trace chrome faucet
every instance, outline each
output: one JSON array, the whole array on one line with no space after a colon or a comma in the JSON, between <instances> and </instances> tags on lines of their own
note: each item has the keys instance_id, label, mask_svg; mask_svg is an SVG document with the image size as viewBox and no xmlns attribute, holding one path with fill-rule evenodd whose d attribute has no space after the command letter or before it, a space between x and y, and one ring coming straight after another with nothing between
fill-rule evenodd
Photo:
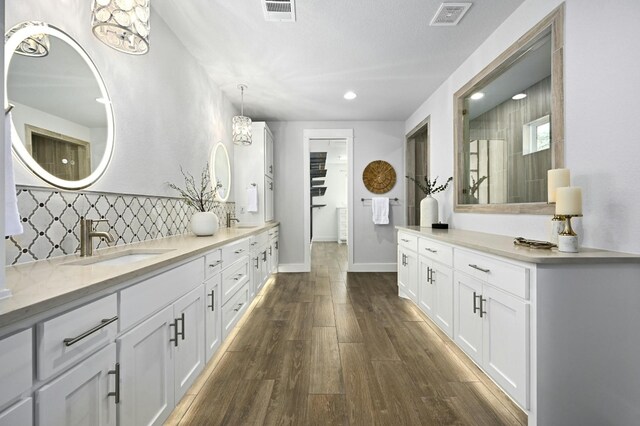
<instances>
[{"instance_id":1,"label":"chrome faucet","mask_svg":"<svg viewBox=\"0 0 640 426\"><path fill-rule=\"evenodd\" d=\"M99 219L95 220L87 219L81 219L80 223L81 227L80 232L80 257L92 256L93 252L93 244L92 242L94 237L105 238L110 243L114 243L114 238L108 231L95 231L93 228L94 224L100 222L107 222L107 219Z\"/></svg>"},{"instance_id":2,"label":"chrome faucet","mask_svg":"<svg viewBox=\"0 0 640 426\"><path fill-rule=\"evenodd\" d=\"M240 222L240 220L234 217L231 217L231 213L228 212L226 215L226 227L229 228L230 228L233 221Z\"/></svg>"}]
</instances>

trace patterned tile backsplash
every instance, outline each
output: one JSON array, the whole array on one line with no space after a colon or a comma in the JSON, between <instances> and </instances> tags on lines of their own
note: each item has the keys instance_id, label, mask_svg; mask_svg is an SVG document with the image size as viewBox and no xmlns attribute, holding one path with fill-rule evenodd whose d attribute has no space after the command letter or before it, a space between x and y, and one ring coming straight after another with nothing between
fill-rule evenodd
<instances>
[{"instance_id":1,"label":"patterned tile backsplash","mask_svg":"<svg viewBox=\"0 0 640 426\"><path fill-rule=\"evenodd\" d=\"M178 198L148 196L82 191L67 191L44 188L25 187L17 186L18 207L24 229L23 234L6 238L6 265L10 265L76 253L79 247L79 230L81 218L97 219L107 219L108 223L97 224L96 229L101 230L109 229L116 240L113 246L189 233L190 219L195 210ZM214 212L219 216L221 227L225 226L224 219L227 212L235 213L235 203L218 203L214 208ZM107 247L107 243L103 240L98 243L97 248Z\"/></svg>"}]
</instances>

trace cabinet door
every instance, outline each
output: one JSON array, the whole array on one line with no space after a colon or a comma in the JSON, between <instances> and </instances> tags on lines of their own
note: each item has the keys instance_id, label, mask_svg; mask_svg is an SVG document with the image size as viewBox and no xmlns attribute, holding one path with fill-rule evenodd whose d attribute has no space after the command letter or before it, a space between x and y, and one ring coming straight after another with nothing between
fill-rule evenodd
<instances>
[{"instance_id":1,"label":"cabinet door","mask_svg":"<svg viewBox=\"0 0 640 426\"><path fill-rule=\"evenodd\" d=\"M268 247L264 247L266 248L261 252L260 257L260 281L259 290L265 284L269 277L269 270Z\"/></svg>"},{"instance_id":2,"label":"cabinet door","mask_svg":"<svg viewBox=\"0 0 640 426\"><path fill-rule=\"evenodd\" d=\"M261 283L260 282L262 277L260 265L261 253L257 252L258 253L252 253L250 267L252 272L251 275L251 287L250 291L252 298L258 292L261 287Z\"/></svg>"},{"instance_id":3,"label":"cabinet door","mask_svg":"<svg viewBox=\"0 0 640 426\"><path fill-rule=\"evenodd\" d=\"M173 410L174 404L173 343L169 341L173 336L174 321L173 306L169 306L118 338L118 357L120 365L121 381L121 394L118 425L123 426L130 425L134 426L162 424Z\"/></svg>"},{"instance_id":4,"label":"cabinet door","mask_svg":"<svg viewBox=\"0 0 640 426\"><path fill-rule=\"evenodd\" d=\"M456 272L454 274L454 339L463 350L478 364L482 364L482 319L480 316L480 297L482 297L482 283L462 273Z\"/></svg>"},{"instance_id":5,"label":"cabinet door","mask_svg":"<svg viewBox=\"0 0 640 426\"><path fill-rule=\"evenodd\" d=\"M435 287L431 281L432 261L420 256L419 261L418 284L419 306L423 312L433 319L435 314L434 301L435 303Z\"/></svg>"},{"instance_id":6,"label":"cabinet door","mask_svg":"<svg viewBox=\"0 0 640 426\"><path fill-rule=\"evenodd\" d=\"M264 200L265 222L270 221L274 219L274 185L273 180L269 177L265 176L264 181L264 193L265 191Z\"/></svg>"},{"instance_id":7,"label":"cabinet door","mask_svg":"<svg viewBox=\"0 0 640 426\"><path fill-rule=\"evenodd\" d=\"M33 426L33 402L32 398L26 398L11 406L0 413L0 426Z\"/></svg>"},{"instance_id":8,"label":"cabinet door","mask_svg":"<svg viewBox=\"0 0 640 426\"><path fill-rule=\"evenodd\" d=\"M483 332L483 368L497 383L519 403L524 407L528 409L528 385L527 381L528 361L528 355L529 305L523 301L488 285L484 285L483 294L484 325Z\"/></svg>"},{"instance_id":9,"label":"cabinet door","mask_svg":"<svg viewBox=\"0 0 640 426\"><path fill-rule=\"evenodd\" d=\"M405 251L405 256L406 280L406 291L408 296L414 303L418 304L418 258L417 254L411 251Z\"/></svg>"},{"instance_id":10,"label":"cabinet door","mask_svg":"<svg viewBox=\"0 0 640 426\"><path fill-rule=\"evenodd\" d=\"M116 424L116 408L115 393L117 376L116 371L116 345L112 343L59 377L46 385L36 392L37 404L37 419L38 425L81 426L88 425L107 426ZM114 392L113 396L108 394Z\"/></svg>"},{"instance_id":11,"label":"cabinet door","mask_svg":"<svg viewBox=\"0 0 640 426\"><path fill-rule=\"evenodd\" d=\"M219 293L221 278L219 273L217 276L210 279L205 283L205 331L206 335L205 340L205 363L209 360L218 349L221 343L221 332L220 295Z\"/></svg>"},{"instance_id":12,"label":"cabinet door","mask_svg":"<svg viewBox=\"0 0 640 426\"><path fill-rule=\"evenodd\" d=\"M432 318L436 323L449 337L453 337L453 274L452 269L440 264L432 261L431 265L432 271L431 275L432 287L434 290L434 312Z\"/></svg>"},{"instance_id":13,"label":"cabinet door","mask_svg":"<svg viewBox=\"0 0 640 426\"><path fill-rule=\"evenodd\" d=\"M277 273L278 271L279 259L279 239L275 239L273 242L273 256L272 273Z\"/></svg>"},{"instance_id":14,"label":"cabinet door","mask_svg":"<svg viewBox=\"0 0 640 426\"><path fill-rule=\"evenodd\" d=\"M175 403L179 401L204 368L204 310L204 287L200 286L174 303L174 316L177 321L175 328L179 328L180 335L177 341L177 346L174 346L174 371Z\"/></svg>"},{"instance_id":15,"label":"cabinet door","mask_svg":"<svg viewBox=\"0 0 640 426\"><path fill-rule=\"evenodd\" d=\"M265 150L264 148L265 162L265 175L273 179L274 175L273 157L273 139L271 133L265 128L264 132Z\"/></svg>"}]
</instances>

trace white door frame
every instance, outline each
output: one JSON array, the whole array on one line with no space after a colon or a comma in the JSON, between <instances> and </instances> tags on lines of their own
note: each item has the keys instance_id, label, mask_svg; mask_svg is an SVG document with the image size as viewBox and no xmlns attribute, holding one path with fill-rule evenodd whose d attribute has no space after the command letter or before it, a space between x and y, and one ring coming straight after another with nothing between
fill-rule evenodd
<instances>
[{"instance_id":1,"label":"white door frame","mask_svg":"<svg viewBox=\"0 0 640 426\"><path fill-rule=\"evenodd\" d=\"M313 139L343 139L347 141L348 169L348 197L347 201L348 219L348 270L351 271L353 264L353 167L353 129L305 129L303 132L303 171L304 211L304 267L305 271L311 271L310 234L310 205L311 201L310 192L310 140Z\"/></svg>"}]
</instances>

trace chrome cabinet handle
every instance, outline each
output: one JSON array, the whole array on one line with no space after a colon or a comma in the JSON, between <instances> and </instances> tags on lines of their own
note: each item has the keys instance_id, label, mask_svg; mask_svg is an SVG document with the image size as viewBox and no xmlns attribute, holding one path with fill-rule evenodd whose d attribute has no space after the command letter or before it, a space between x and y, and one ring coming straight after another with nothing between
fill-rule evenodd
<instances>
[{"instance_id":1,"label":"chrome cabinet handle","mask_svg":"<svg viewBox=\"0 0 640 426\"><path fill-rule=\"evenodd\" d=\"M405 239L401 239L401 241L409 243L407 242L410 242L410 240Z\"/></svg>"},{"instance_id":2,"label":"chrome cabinet handle","mask_svg":"<svg viewBox=\"0 0 640 426\"><path fill-rule=\"evenodd\" d=\"M181 328L181 332L176 332L176 337L177 339L177 335L181 335L181 339L184 340L185 340L185 315L186 314L182 313L180 318L175 321L181 321L182 326Z\"/></svg>"},{"instance_id":3,"label":"chrome cabinet handle","mask_svg":"<svg viewBox=\"0 0 640 426\"><path fill-rule=\"evenodd\" d=\"M437 250L432 249L427 247L427 248L424 249L427 251L433 253L437 253Z\"/></svg>"},{"instance_id":4,"label":"chrome cabinet handle","mask_svg":"<svg viewBox=\"0 0 640 426\"><path fill-rule=\"evenodd\" d=\"M243 276L243 274L237 274L233 279L236 281L240 280Z\"/></svg>"},{"instance_id":5,"label":"chrome cabinet handle","mask_svg":"<svg viewBox=\"0 0 640 426\"><path fill-rule=\"evenodd\" d=\"M243 303L239 303L237 307L233 310L236 312L238 312L241 308L243 305Z\"/></svg>"},{"instance_id":6,"label":"chrome cabinet handle","mask_svg":"<svg viewBox=\"0 0 640 426\"><path fill-rule=\"evenodd\" d=\"M174 335L174 337L169 339L169 341L174 343L174 347L177 347L178 345L178 336L177 325L178 319L174 319L172 323L169 324L169 327L173 327Z\"/></svg>"},{"instance_id":7,"label":"chrome cabinet handle","mask_svg":"<svg viewBox=\"0 0 640 426\"><path fill-rule=\"evenodd\" d=\"M270 245L269 250L269 256L272 256L272 248Z\"/></svg>"},{"instance_id":8,"label":"chrome cabinet handle","mask_svg":"<svg viewBox=\"0 0 640 426\"><path fill-rule=\"evenodd\" d=\"M475 269L485 273L489 273L490 271L490 269L486 269L482 268L475 264L469 264L468 266Z\"/></svg>"},{"instance_id":9,"label":"chrome cabinet handle","mask_svg":"<svg viewBox=\"0 0 640 426\"><path fill-rule=\"evenodd\" d=\"M262 252L263 257L263 261L266 262L267 260L267 254L266 250Z\"/></svg>"},{"instance_id":10,"label":"chrome cabinet handle","mask_svg":"<svg viewBox=\"0 0 640 426\"><path fill-rule=\"evenodd\" d=\"M221 264L222 262L222 260L219 260L214 263L207 265L211 268L213 268Z\"/></svg>"},{"instance_id":11,"label":"chrome cabinet handle","mask_svg":"<svg viewBox=\"0 0 640 426\"><path fill-rule=\"evenodd\" d=\"M427 267L427 276L426 281L427 283L431 283L431 268L429 267Z\"/></svg>"},{"instance_id":12,"label":"chrome cabinet handle","mask_svg":"<svg viewBox=\"0 0 640 426\"><path fill-rule=\"evenodd\" d=\"M275 244L275 249L278 250L279 249L278 244L280 242L276 241Z\"/></svg>"},{"instance_id":13,"label":"chrome cabinet handle","mask_svg":"<svg viewBox=\"0 0 640 426\"><path fill-rule=\"evenodd\" d=\"M249 245L253 246L257 245L257 242L253 242Z\"/></svg>"},{"instance_id":14,"label":"chrome cabinet handle","mask_svg":"<svg viewBox=\"0 0 640 426\"><path fill-rule=\"evenodd\" d=\"M259 269L259 257L257 257L253 260L255 260L255 268L258 269Z\"/></svg>"},{"instance_id":15,"label":"chrome cabinet handle","mask_svg":"<svg viewBox=\"0 0 640 426\"><path fill-rule=\"evenodd\" d=\"M235 254L239 254L245 251L243 250L245 249L239 249L234 252Z\"/></svg>"},{"instance_id":16,"label":"chrome cabinet handle","mask_svg":"<svg viewBox=\"0 0 640 426\"><path fill-rule=\"evenodd\" d=\"M102 319L100 324L75 337L71 338L65 338L63 341L64 345L68 347L72 345L94 333L100 330L110 324L118 320L118 316L114 316L113 318L106 319Z\"/></svg>"},{"instance_id":17,"label":"chrome cabinet handle","mask_svg":"<svg viewBox=\"0 0 640 426\"><path fill-rule=\"evenodd\" d=\"M484 311L484 303L488 300L484 298L483 299L480 295L480 308L479 306L480 313L480 318L483 318L483 314L486 315L487 313L488 312Z\"/></svg>"},{"instance_id":18,"label":"chrome cabinet handle","mask_svg":"<svg viewBox=\"0 0 640 426\"><path fill-rule=\"evenodd\" d=\"M270 164L269 169L270 173L273 173L273 166L271 165Z\"/></svg>"},{"instance_id":19,"label":"chrome cabinet handle","mask_svg":"<svg viewBox=\"0 0 640 426\"><path fill-rule=\"evenodd\" d=\"M478 296L474 290L473 295L473 312L474 314L477 313L478 308L476 302L476 298L481 298L481 296Z\"/></svg>"},{"instance_id":20,"label":"chrome cabinet handle","mask_svg":"<svg viewBox=\"0 0 640 426\"><path fill-rule=\"evenodd\" d=\"M111 374L115 375L115 391L113 392L108 392L106 397L113 396L115 397L115 404L119 404L120 400L120 364L116 362L114 370L109 370L108 373L110 376Z\"/></svg>"},{"instance_id":21,"label":"chrome cabinet handle","mask_svg":"<svg viewBox=\"0 0 640 426\"><path fill-rule=\"evenodd\" d=\"M209 294L209 295L211 298L211 304L207 306L212 310L210 311L215 311L215 290L212 290Z\"/></svg>"},{"instance_id":22,"label":"chrome cabinet handle","mask_svg":"<svg viewBox=\"0 0 640 426\"><path fill-rule=\"evenodd\" d=\"M273 190L273 184L271 181L269 184L269 189L272 190Z\"/></svg>"}]
</instances>

